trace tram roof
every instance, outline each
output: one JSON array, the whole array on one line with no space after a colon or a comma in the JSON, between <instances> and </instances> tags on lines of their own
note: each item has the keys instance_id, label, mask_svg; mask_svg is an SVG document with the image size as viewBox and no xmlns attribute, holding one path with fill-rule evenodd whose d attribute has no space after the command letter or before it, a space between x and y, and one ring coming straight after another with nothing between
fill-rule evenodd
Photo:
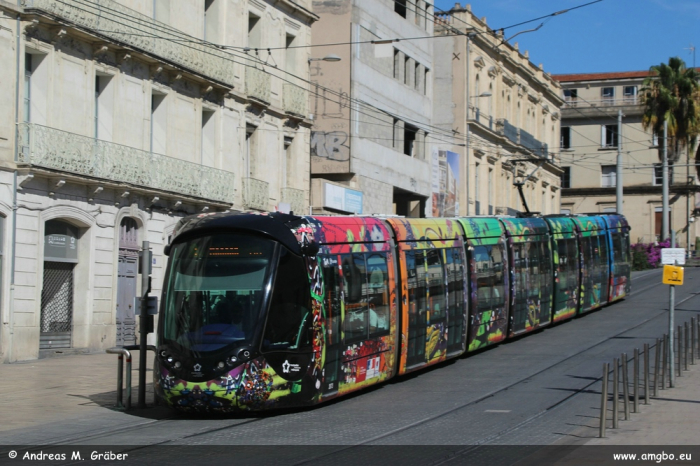
<instances>
[{"instance_id":1,"label":"tram roof","mask_svg":"<svg viewBox=\"0 0 700 466\"><path fill-rule=\"evenodd\" d=\"M353 216L309 216L304 219L310 224L314 231L314 237L317 243L324 244L356 243L385 242L392 238L392 235L384 221L375 217Z\"/></svg>"},{"instance_id":2,"label":"tram roof","mask_svg":"<svg viewBox=\"0 0 700 466\"><path fill-rule=\"evenodd\" d=\"M467 238L492 237L501 237L505 231L502 223L496 217L463 217L458 219L464 230Z\"/></svg>"},{"instance_id":3,"label":"tram roof","mask_svg":"<svg viewBox=\"0 0 700 466\"><path fill-rule=\"evenodd\" d=\"M390 224L396 235L397 241L424 241L447 240L452 240L461 236L462 232L457 219L421 218L389 218L385 220Z\"/></svg>"},{"instance_id":4,"label":"tram roof","mask_svg":"<svg viewBox=\"0 0 700 466\"><path fill-rule=\"evenodd\" d=\"M575 216L571 218L577 225L579 229L582 233L602 230L606 230L606 224L602 216L595 215L597 216Z\"/></svg>"},{"instance_id":5,"label":"tram roof","mask_svg":"<svg viewBox=\"0 0 700 466\"><path fill-rule=\"evenodd\" d=\"M630 229L629 224L625 217L619 214L602 214L601 216L607 225L608 229L612 230L623 229Z\"/></svg>"},{"instance_id":6,"label":"tram roof","mask_svg":"<svg viewBox=\"0 0 700 466\"><path fill-rule=\"evenodd\" d=\"M545 220L550 227L552 233L557 234L564 234L569 233L573 234L575 231L575 225L571 217L564 215L560 216L548 216L544 217Z\"/></svg>"},{"instance_id":7,"label":"tram roof","mask_svg":"<svg viewBox=\"0 0 700 466\"><path fill-rule=\"evenodd\" d=\"M279 213L237 212L224 212L195 215L183 218L176 228L174 241L183 236L195 235L200 232L215 230L244 231L260 234L267 236L281 243L296 254L301 254L301 248L288 223L298 221L303 218L293 215Z\"/></svg>"},{"instance_id":8,"label":"tram roof","mask_svg":"<svg viewBox=\"0 0 700 466\"><path fill-rule=\"evenodd\" d=\"M549 231L547 224L543 218L539 217L499 217L499 219L503 224L507 232L512 236L546 235Z\"/></svg>"}]
</instances>

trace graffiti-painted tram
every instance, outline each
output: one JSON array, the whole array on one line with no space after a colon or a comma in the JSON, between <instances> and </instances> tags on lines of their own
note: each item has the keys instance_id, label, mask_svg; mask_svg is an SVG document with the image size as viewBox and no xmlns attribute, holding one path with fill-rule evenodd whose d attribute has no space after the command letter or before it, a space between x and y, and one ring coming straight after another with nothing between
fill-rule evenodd
<instances>
[{"instance_id":1,"label":"graffiti-painted tram","mask_svg":"<svg viewBox=\"0 0 700 466\"><path fill-rule=\"evenodd\" d=\"M313 405L502 341L581 314L625 297L630 287L629 226L623 216L609 214L597 216L489 217L426 219L359 217L302 217L278 213L219 213L183 218L165 250L169 257L161 304L154 381L158 397L174 408L202 411L247 411Z\"/></svg>"}]
</instances>

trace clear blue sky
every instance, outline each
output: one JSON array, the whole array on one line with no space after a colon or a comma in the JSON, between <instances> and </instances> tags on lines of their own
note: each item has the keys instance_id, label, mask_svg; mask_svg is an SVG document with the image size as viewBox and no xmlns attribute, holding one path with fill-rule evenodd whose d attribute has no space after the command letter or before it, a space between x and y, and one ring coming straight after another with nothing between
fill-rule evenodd
<instances>
[{"instance_id":1,"label":"clear blue sky","mask_svg":"<svg viewBox=\"0 0 700 466\"><path fill-rule=\"evenodd\" d=\"M688 66L693 66L693 52L687 49L692 45L700 48L700 0L605 0L556 16L505 30L506 39L522 30L533 29L543 22L543 26L537 31L519 35L509 42L518 42L521 52L528 50L531 61L537 65L542 63L545 71L554 74L648 70L650 66L667 62L670 56L680 56ZM593 0L471 0L472 12L479 18L486 17L488 26L494 30L588 3ZM452 9L456 1L444 0L435 0L435 11ZM700 49L695 53L695 65L700 67Z\"/></svg>"}]
</instances>

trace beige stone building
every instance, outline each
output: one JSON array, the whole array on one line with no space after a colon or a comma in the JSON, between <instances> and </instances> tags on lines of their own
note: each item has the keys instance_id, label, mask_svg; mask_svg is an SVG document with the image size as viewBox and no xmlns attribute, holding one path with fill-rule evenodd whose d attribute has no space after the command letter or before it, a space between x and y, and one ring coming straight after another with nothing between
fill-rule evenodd
<instances>
[{"instance_id":1,"label":"beige stone building","mask_svg":"<svg viewBox=\"0 0 700 466\"><path fill-rule=\"evenodd\" d=\"M642 123L643 108L639 96L645 78L649 75L649 71L558 75L554 78L561 83L566 104L562 110L562 126L560 148L564 172L562 176L562 211L573 213L594 212L614 212L616 208L616 187L618 182L623 182L623 212L631 225L631 242L652 242L660 239L662 224L662 167L659 152L661 138L643 130ZM694 167L688 167L687 159L684 154L669 173L670 228L676 232L678 247L694 246L696 233L694 223L696 177ZM622 163L622 180L618 180L616 174L618 147L620 147ZM618 112L622 115L621 134L618 135Z\"/></svg>"},{"instance_id":2,"label":"beige stone building","mask_svg":"<svg viewBox=\"0 0 700 466\"><path fill-rule=\"evenodd\" d=\"M336 62L310 61L312 86L311 107L314 123L311 145L312 204L314 212L390 214L425 217L431 190L431 148L436 142L432 121L433 41L429 39L397 41L393 39L430 37L433 33L433 3L420 0L326 0L313 2L313 10L321 19L313 25L314 59L334 54L342 60Z\"/></svg>"},{"instance_id":3,"label":"beige stone building","mask_svg":"<svg viewBox=\"0 0 700 466\"><path fill-rule=\"evenodd\" d=\"M20 3L0 0L0 80L3 84L0 103L0 360L7 362L32 359L60 352L92 351L135 342L134 297L141 293L135 260L143 240L149 241L153 251L153 293L159 292L166 262L162 251L179 217L227 209L308 210L310 122L308 114L307 58L311 24L317 20L309 0L93 0L27 0Z\"/></svg>"},{"instance_id":4,"label":"beige stone building","mask_svg":"<svg viewBox=\"0 0 700 466\"><path fill-rule=\"evenodd\" d=\"M489 29L485 18L477 18L469 5L462 7L458 4L449 11L438 16L435 33L451 36L434 40L435 60L434 125L455 132L455 144L449 149L459 161L458 176L459 186L457 195L460 215L512 214L525 209L514 183L523 183L523 192L530 212L545 214L559 213L560 201L560 173L558 147L560 123L560 109L563 103L560 86L543 68L529 61L528 52L520 52L517 45L506 42L501 34Z\"/></svg>"}]
</instances>

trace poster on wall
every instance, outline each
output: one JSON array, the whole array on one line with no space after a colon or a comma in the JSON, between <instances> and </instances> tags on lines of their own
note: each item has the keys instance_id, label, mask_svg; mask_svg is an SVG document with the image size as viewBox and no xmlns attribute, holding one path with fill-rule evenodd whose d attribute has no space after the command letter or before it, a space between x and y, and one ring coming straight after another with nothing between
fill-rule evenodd
<instances>
[{"instance_id":1,"label":"poster on wall","mask_svg":"<svg viewBox=\"0 0 700 466\"><path fill-rule=\"evenodd\" d=\"M450 217L459 215L459 155L454 152L434 149L432 156L432 217Z\"/></svg>"}]
</instances>

